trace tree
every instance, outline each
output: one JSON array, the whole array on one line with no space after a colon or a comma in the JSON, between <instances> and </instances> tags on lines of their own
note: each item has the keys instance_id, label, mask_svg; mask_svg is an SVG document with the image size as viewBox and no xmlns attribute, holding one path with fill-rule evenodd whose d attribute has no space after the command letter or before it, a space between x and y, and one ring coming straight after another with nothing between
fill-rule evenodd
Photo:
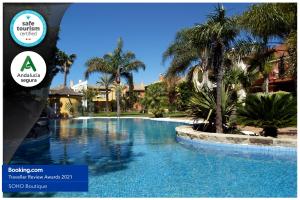
<instances>
[{"instance_id":1,"label":"tree","mask_svg":"<svg viewBox=\"0 0 300 200\"><path fill-rule=\"evenodd\" d=\"M286 41L286 43L288 47L288 51L289 57L287 60L289 64L290 67L286 74L291 75L294 79L295 88L297 88L297 33L296 31L292 31L289 35Z\"/></svg>"},{"instance_id":2,"label":"tree","mask_svg":"<svg viewBox=\"0 0 300 200\"><path fill-rule=\"evenodd\" d=\"M171 44L163 54L163 62L165 63L168 58L172 59L165 76L168 77L174 77L186 73L192 74L196 67L200 67L205 68L204 61L207 58L202 54L203 50L206 46L205 45L199 46L200 45L195 45L193 31L194 27L190 28L187 28L177 32L174 42ZM191 79L188 80L191 81Z\"/></svg>"},{"instance_id":3,"label":"tree","mask_svg":"<svg viewBox=\"0 0 300 200\"><path fill-rule=\"evenodd\" d=\"M108 99L109 91L109 86L113 83L113 79L107 74L106 73L99 79L101 80L96 83L99 84L104 87L105 87L106 101L106 111L108 114L109 110L109 106L108 103L109 97Z\"/></svg>"},{"instance_id":4,"label":"tree","mask_svg":"<svg viewBox=\"0 0 300 200\"><path fill-rule=\"evenodd\" d=\"M145 97L142 100L142 104L144 105L145 109L149 109L149 110L154 116L155 117L162 117L164 112L165 107L166 108L168 100L167 93L164 83L156 83L148 86L145 93Z\"/></svg>"},{"instance_id":5,"label":"tree","mask_svg":"<svg viewBox=\"0 0 300 200\"><path fill-rule=\"evenodd\" d=\"M297 28L297 5L294 3L264 3L260 4L255 4L253 5L239 17L237 21L241 28L251 33L254 38L250 43L252 43L252 45L245 43L243 43L250 47L251 51L249 51L250 55L248 55L249 60L250 70L257 69L263 76L264 80L263 91L268 92L268 85L269 81L268 78L270 70L270 61L272 58L275 51L271 44L273 38L277 38L285 40L288 45L292 63L290 63L291 68L296 69L293 63L296 63L295 58L296 57L294 53L296 49L296 44L293 39Z\"/></svg>"},{"instance_id":6,"label":"tree","mask_svg":"<svg viewBox=\"0 0 300 200\"><path fill-rule=\"evenodd\" d=\"M262 86L262 90L266 93L270 92L269 91L269 73L272 71L274 58L274 53L276 52L275 48L271 47L268 46L268 45L261 41L255 41L253 38L249 37L246 39L238 41L235 45L235 53L244 58L244 62L248 65L247 71L250 73L254 73L256 72L260 74L263 78L264 79L264 83Z\"/></svg>"},{"instance_id":7,"label":"tree","mask_svg":"<svg viewBox=\"0 0 300 200\"><path fill-rule=\"evenodd\" d=\"M175 110L176 108L176 101L177 97L176 88L177 85L180 80L180 78L176 76L171 76L173 77L168 76L166 77L165 77L163 82L161 83L165 86L167 94L168 100L168 104L169 104L168 108L171 112Z\"/></svg>"},{"instance_id":8,"label":"tree","mask_svg":"<svg viewBox=\"0 0 300 200\"><path fill-rule=\"evenodd\" d=\"M88 78L90 74L97 72L111 74L111 80L115 81L117 85L120 85L121 77L125 78L129 84L129 88L131 95L134 87L133 84L133 76L132 72L136 72L141 69L145 70L145 64L141 61L136 59L136 57L134 53L130 51L123 52L123 41L120 37L117 44L117 48L111 53L106 54L102 57L96 57L89 59L86 63L87 68L85 72L85 78ZM120 117L120 92L118 89L116 93L117 107L117 116Z\"/></svg>"},{"instance_id":9,"label":"tree","mask_svg":"<svg viewBox=\"0 0 300 200\"><path fill-rule=\"evenodd\" d=\"M86 111L88 112L92 112L94 111L93 104L93 99L97 94L93 89L89 88L85 89L87 90L82 90L83 96L83 101L84 99L87 103Z\"/></svg>"},{"instance_id":10,"label":"tree","mask_svg":"<svg viewBox=\"0 0 300 200\"><path fill-rule=\"evenodd\" d=\"M284 36L284 41L288 48L288 58L286 59L289 65L289 69L286 74L290 75L294 78L295 88L297 88L297 4L295 3L277 3L276 5L278 10L279 10L280 15L284 18L283 22L285 23L285 29L282 31Z\"/></svg>"},{"instance_id":11,"label":"tree","mask_svg":"<svg viewBox=\"0 0 300 200\"><path fill-rule=\"evenodd\" d=\"M74 54L69 55L64 52L60 50L59 49L56 53L55 58L55 62L58 67L60 72L64 73L64 81L63 86L66 87L67 83L67 76L69 73L70 69L74 62L77 56Z\"/></svg>"},{"instance_id":12,"label":"tree","mask_svg":"<svg viewBox=\"0 0 300 200\"><path fill-rule=\"evenodd\" d=\"M138 92L137 94L137 92L132 92L134 93L130 94L126 92L123 96L124 106L125 110L124 108L125 113L127 110L126 108L133 108L133 105L141 100L140 99ZM127 89L127 87L123 88L126 89Z\"/></svg>"},{"instance_id":13,"label":"tree","mask_svg":"<svg viewBox=\"0 0 300 200\"><path fill-rule=\"evenodd\" d=\"M209 17L208 21L204 27L199 34L199 42L202 39L207 40L211 39L210 48L211 49L212 63L214 70L217 71L216 86L217 84L216 91L216 96L217 94L216 101L216 132L223 132L222 121L222 88L224 71L225 59L225 53L230 47L231 42L233 42L239 31L238 30L233 19L226 17L226 13L224 7L219 5L217 8L215 13Z\"/></svg>"},{"instance_id":14,"label":"tree","mask_svg":"<svg viewBox=\"0 0 300 200\"><path fill-rule=\"evenodd\" d=\"M235 19L227 17L224 7L219 4L214 13L208 17L207 22L203 24L199 24L189 29L186 29L178 33L175 41L167 50L163 55L164 59L169 57L173 58L171 65L168 70L167 74L176 74L184 72L188 69L191 72L199 67L206 71L210 68L215 72L216 78L216 87L217 99L215 125L216 123L216 132L223 132L222 127L221 93L225 62L226 62L226 51L231 48L231 43L233 42L239 31L236 26ZM193 66L194 62L198 62L197 64Z\"/></svg>"},{"instance_id":15,"label":"tree","mask_svg":"<svg viewBox=\"0 0 300 200\"><path fill-rule=\"evenodd\" d=\"M188 104L190 99L194 92L193 85L189 82L183 81L185 82L182 82L177 85L175 90L176 90L177 97L176 102L177 110L182 111L186 111L187 107Z\"/></svg>"}]
</instances>

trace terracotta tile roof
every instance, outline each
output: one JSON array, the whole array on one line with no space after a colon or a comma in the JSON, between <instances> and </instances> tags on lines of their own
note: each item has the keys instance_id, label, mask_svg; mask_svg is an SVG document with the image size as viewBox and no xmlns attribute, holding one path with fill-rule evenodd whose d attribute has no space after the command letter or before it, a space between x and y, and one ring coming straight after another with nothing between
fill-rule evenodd
<instances>
[{"instance_id":1,"label":"terracotta tile roof","mask_svg":"<svg viewBox=\"0 0 300 200\"><path fill-rule=\"evenodd\" d=\"M143 84L134 84L134 88L133 91L145 91L145 85ZM129 91L129 87L127 84L125 87L125 91Z\"/></svg>"},{"instance_id":2,"label":"terracotta tile roof","mask_svg":"<svg viewBox=\"0 0 300 200\"><path fill-rule=\"evenodd\" d=\"M138 84L140 85L134 85L134 90L137 91L144 91L145 90L145 86L142 84Z\"/></svg>"}]
</instances>

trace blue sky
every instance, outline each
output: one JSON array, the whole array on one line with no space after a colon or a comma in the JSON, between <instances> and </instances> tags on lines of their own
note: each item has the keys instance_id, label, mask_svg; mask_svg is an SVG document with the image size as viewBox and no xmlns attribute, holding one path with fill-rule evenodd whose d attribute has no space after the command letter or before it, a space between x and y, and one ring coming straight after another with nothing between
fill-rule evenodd
<instances>
[{"instance_id":1,"label":"blue sky","mask_svg":"<svg viewBox=\"0 0 300 200\"><path fill-rule=\"evenodd\" d=\"M122 37L124 41L124 50L129 50L135 52L137 58L146 64L146 70L134 74L134 82L148 84L157 80L160 73L164 73L168 67L168 63L162 64L162 54L173 40L177 31L183 28L192 26L196 23L201 23L205 22L206 18L214 9L217 3L179 4L148 4L144 3L138 4L116 4L93 4L72 4L66 11L61 23L60 39L57 44L59 48L69 54L75 53L77 58L71 69L68 79L68 85L71 79L76 83L80 80L84 80L85 62L90 58L97 56L102 57L105 53L112 52L116 45L118 37ZM223 4L227 10L228 15L235 15L243 12L251 4L241 3ZM51 88L63 83L63 75L60 73L53 79ZM87 80L94 85L101 75L96 73Z\"/></svg>"}]
</instances>

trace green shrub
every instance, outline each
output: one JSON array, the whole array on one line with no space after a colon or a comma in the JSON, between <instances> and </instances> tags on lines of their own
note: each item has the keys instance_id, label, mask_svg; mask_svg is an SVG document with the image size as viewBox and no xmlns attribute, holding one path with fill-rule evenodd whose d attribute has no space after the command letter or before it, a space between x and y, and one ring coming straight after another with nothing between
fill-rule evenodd
<instances>
[{"instance_id":1,"label":"green shrub","mask_svg":"<svg viewBox=\"0 0 300 200\"><path fill-rule=\"evenodd\" d=\"M262 93L252 94L248 95L245 100L244 105L239 106L237 110L237 122L242 125L246 125L255 126L263 128L263 135L277 137L277 129L280 128L287 127L292 125L296 125L296 121L297 109L296 100L290 93L282 92L278 92L276 93L272 93L266 94Z\"/></svg>"},{"instance_id":2,"label":"green shrub","mask_svg":"<svg viewBox=\"0 0 300 200\"><path fill-rule=\"evenodd\" d=\"M194 88L192 83L188 82L180 82L176 87L176 91L177 95L176 104L177 110L181 111L185 111L186 110L190 99L194 92Z\"/></svg>"},{"instance_id":3,"label":"green shrub","mask_svg":"<svg viewBox=\"0 0 300 200\"><path fill-rule=\"evenodd\" d=\"M215 91L211 91L210 89L206 88L202 88L202 90L196 90L194 94L191 98L188 105L188 110L187 110L189 114L194 120L203 119L208 123L208 127L213 127L214 130L215 128L216 110L216 96ZM232 93L232 92L227 89L226 90L224 86L222 88L222 106L221 104L222 112L222 118L223 126L228 127L229 125L229 121L235 109L237 102L236 104L236 99Z\"/></svg>"},{"instance_id":4,"label":"green shrub","mask_svg":"<svg viewBox=\"0 0 300 200\"><path fill-rule=\"evenodd\" d=\"M151 109L150 111L154 116L154 117L158 118L163 117L164 111L164 109L160 108L153 108L155 109Z\"/></svg>"},{"instance_id":5,"label":"green shrub","mask_svg":"<svg viewBox=\"0 0 300 200\"><path fill-rule=\"evenodd\" d=\"M145 95L145 96L142 101L142 103L146 110L149 110L154 116L155 117L162 117L164 112L164 109L167 108L167 102L168 100L166 90L161 83L154 83L156 84L149 85L146 90Z\"/></svg>"}]
</instances>

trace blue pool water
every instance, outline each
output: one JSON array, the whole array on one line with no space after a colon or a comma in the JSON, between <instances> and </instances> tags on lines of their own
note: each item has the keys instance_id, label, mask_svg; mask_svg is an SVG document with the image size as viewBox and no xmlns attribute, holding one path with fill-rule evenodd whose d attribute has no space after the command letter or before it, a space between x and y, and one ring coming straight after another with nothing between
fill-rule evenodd
<instances>
[{"instance_id":1,"label":"blue pool water","mask_svg":"<svg viewBox=\"0 0 300 200\"><path fill-rule=\"evenodd\" d=\"M13 159L12 163L33 164L87 164L89 168L89 192L82 193L78 192L67 192L28 194L11 194L7 196L41 196L64 197L77 197L81 196L92 197L296 197L297 181L296 152L284 156L268 154L268 155L254 153L234 151L214 151L206 147L198 148L181 144L176 140L175 127L183 123L164 122L142 119L83 119L81 120L67 120L53 121L51 125L53 133L48 144L44 144L39 147L22 149L18 150Z\"/></svg>"}]
</instances>

